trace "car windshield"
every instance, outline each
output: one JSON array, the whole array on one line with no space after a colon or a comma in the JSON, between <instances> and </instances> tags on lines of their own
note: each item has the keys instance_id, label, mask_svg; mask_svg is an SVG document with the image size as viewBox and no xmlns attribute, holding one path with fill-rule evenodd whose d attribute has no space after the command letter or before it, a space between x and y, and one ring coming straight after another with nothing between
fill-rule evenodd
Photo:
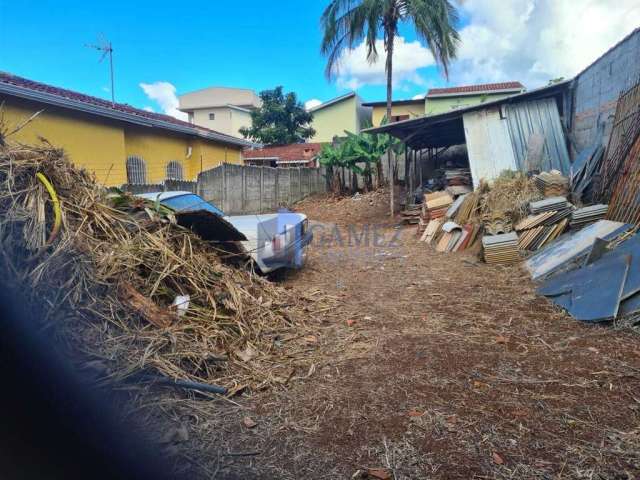
<instances>
[{"instance_id":1,"label":"car windshield","mask_svg":"<svg viewBox=\"0 0 640 480\"><path fill-rule=\"evenodd\" d=\"M224 216L224 213L219 209L213 205L207 202L197 195L193 194L187 194L169 198L169 199L162 200L162 203L170 207L179 212L202 210L206 210L220 216Z\"/></svg>"}]
</instances>

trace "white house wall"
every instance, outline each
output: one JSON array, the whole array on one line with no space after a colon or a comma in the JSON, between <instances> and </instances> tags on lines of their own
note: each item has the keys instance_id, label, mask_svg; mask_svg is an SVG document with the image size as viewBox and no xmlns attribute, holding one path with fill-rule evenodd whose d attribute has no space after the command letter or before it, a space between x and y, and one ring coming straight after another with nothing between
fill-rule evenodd
<instances>
[{"instance_id":1,"label":"white house wall","mask_svg":"<svg viewBox=\"0 0 640 480\"><path fill-rule=\"evenodd\" d=\"M496 107L483 110L470 112L463 115L463 120L469 161L474 187L478 186L481 179L491 181L495 179L505 170L517 170L517 166L511 143L507 122L500 118L500 110Z\"/></svg>"}]
</instances>

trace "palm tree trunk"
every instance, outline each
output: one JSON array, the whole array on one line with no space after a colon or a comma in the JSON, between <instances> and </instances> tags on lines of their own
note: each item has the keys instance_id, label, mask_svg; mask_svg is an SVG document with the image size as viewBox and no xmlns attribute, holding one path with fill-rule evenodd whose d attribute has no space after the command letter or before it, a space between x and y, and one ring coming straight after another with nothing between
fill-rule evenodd
<instances>
[{"instance_id":1,"label":"palm tree trunk","mask_svg":"<svg viewBox=\"0 0 640 480\"><path fill-rule=\"evenodd\" d=\"M387 99L386 110L387 122L392 123L392 70L392 61L394 46L394 40L395 32L392 30L387 33L387 49L386 63L387 87L386 91ZM392 161L391 148L389 148L387 152L388 163L389 169L388 173L390 196L390 215L393 219L395 210L394 199L394 179Z\"/></svg>"}]
</instances>

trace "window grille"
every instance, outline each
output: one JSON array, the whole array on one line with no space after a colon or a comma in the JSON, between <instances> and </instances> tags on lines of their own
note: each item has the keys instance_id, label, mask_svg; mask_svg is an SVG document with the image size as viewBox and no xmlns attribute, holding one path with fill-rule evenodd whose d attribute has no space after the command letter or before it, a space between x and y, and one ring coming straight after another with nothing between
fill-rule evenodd
<instances>
[{"instance_id":1,"label":"window grille","mask_svg":"<svg viewBox=\"0 0 640 480\"><path fill-rule=\"evenodd\" d=\"M141 157L135 156L128 157L126 162L127 182L130 184L147 184L146 175L146 163Z\"/></svg>"},{"instance_id":2,"label":"window grille","mask_svg":"<svg viewBox=\"0 0 640 480\"><path fill-rule=\"evenodd\" d=\"M180 162L176 161L170 161L166 166L166 178L173 180L183 180L183 168Z\"/></svg>"}]
</instances>

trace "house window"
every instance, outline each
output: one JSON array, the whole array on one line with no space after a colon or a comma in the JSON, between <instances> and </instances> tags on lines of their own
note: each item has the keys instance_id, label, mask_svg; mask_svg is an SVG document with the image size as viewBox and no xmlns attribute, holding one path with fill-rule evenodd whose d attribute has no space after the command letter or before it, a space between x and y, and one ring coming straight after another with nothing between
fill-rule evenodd
<instances>
[{"instance_id":1,"label":"house window","mask_svg":"<svg viewBox=\"0 0 640 480\"><path fill-rule=\"evenodd\" d=\"M180 162L176 161L170 161L166 166L166 178L173 180L183 180L183 168Z\"/></svg>"},{"instance_id":2,"label":"house window","mask_svg":"<svg viewBox=\"0 0 640 480\"><path fill-rule=\"evenodd\" d=\"M399 115L393 116L392 114L392 122L397 122L407 120L410 118L410 115L406 114L404 115Z\"/></svg>"},{"instance_id":3,"label":"house window","mask_svg":"<svg viewBox=\"0 0 640 480\"><path fill-rule=\"evenodd\" d=\"M129 156L126 161L127 182L130 184L147 184L146 175L146 164L144 160L140 157L136 156Z\"/></svg>"},{"instance_id":4,"label":"house window","mask_svg":"<svg viewBox=\"0 0 640 480\"><path fill-rule=\"evenodd\" d=\"M209 113L209 120L215 120L215 113Z\"/></svg>"}]
</instances>

